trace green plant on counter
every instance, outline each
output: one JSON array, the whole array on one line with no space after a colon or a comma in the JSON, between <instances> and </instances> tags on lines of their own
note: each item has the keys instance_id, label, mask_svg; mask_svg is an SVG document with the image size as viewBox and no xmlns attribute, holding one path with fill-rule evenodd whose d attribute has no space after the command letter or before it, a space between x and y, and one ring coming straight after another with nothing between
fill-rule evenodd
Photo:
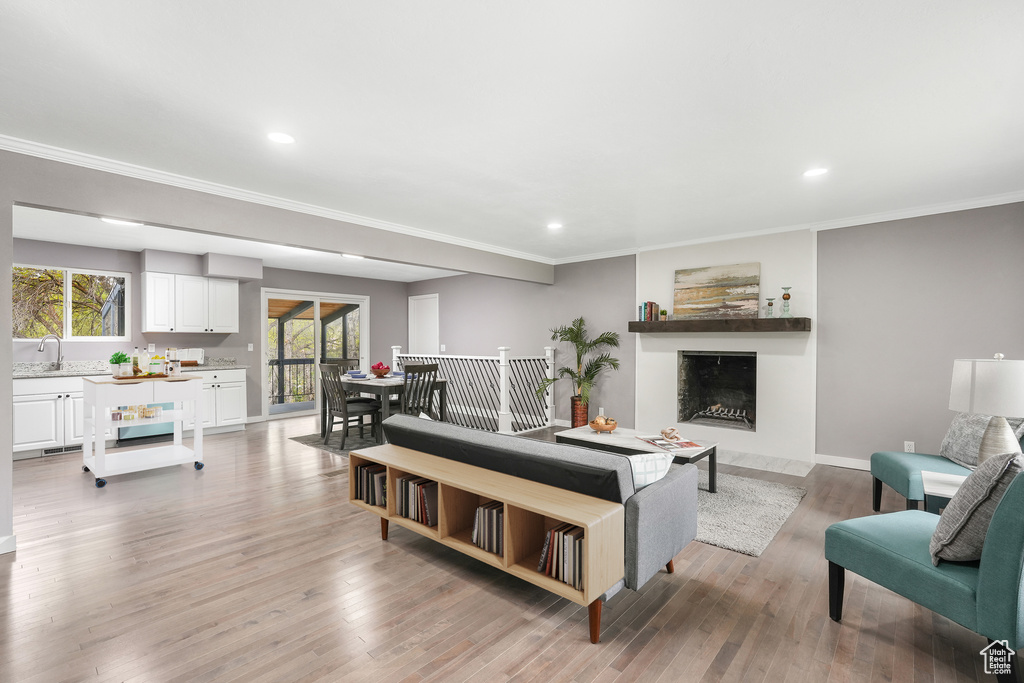
<instances>
[{"instance_id":1,"label":"green plant on counter","mask_svg":"<svg viewBox=\"0 0 1024 683\"><path fill-rule=\"evenodd\" d=\"M120 351L113 354L110 359L110 364L118 364L131 362L129 356L125 353Z\"/></svg>"}]
</instances>

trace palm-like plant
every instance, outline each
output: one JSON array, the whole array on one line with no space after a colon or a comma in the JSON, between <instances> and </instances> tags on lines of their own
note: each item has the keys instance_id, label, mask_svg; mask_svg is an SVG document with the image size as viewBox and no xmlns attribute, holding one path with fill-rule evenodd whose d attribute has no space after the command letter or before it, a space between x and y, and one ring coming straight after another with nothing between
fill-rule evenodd
<instances>
[{"instance_id":1,"label":"palm-like plant","mask_svg":"<svg viewBox=\"0 0 1024 683\"><path fill-rule=\"evenodd\" d=\"M551 385L559 379L568 377L572 381L574 395L579 397L580 402L585 405L589 404L590 394L600 373L609 368L619 369L619 359L613 358L607 350L586 360L587 355L607 347L617 348L619 344L619 334L615 332L605 332L592 339L588 338L584 319L580 316L569 325L552 328L551 340L572 344L576 353L576 366L563 366L558 369L554 378L543 378L537 389L537 396L541 398Z\"/></svg>"}]
</instances>

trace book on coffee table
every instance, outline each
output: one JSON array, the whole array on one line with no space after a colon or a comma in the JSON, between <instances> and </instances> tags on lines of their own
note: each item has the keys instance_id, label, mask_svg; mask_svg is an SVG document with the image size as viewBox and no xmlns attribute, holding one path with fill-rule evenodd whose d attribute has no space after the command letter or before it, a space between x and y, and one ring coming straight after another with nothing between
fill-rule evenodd
<instances>
[{"instance_id":1,"label":"book on coffee table","mask_svg":"<svg viewBox=\"0 0 1024 683\"><path fill-rule=\"evenodd\" d=\"M660 435L654 435L644 436L638 435L637 438L645 442L670 452L684 452L689 450L703 448L703 446L688 440L680 440L676 441L667 439Z\"/></svg>"}]
</instances>

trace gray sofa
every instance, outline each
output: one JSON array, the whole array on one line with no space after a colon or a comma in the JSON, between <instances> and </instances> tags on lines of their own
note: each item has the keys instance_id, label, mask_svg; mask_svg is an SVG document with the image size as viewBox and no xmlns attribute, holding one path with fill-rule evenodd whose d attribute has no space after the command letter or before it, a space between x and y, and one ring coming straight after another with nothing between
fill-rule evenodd
<instances>
[{"instance_id":1,"label":"gray sofa","mask_svg":"<svg viewBox=\"0 0 1024 683\"><path fill-rule=\"evenodd\" d=\"M625 457L601 451L470 429L406 415L395 415L383 422L384 432L391 444L623 504L625 509L625 576L601 596L602 603L625 587L636 591L664 567L671 572L673 559L696 535L697 505L697 469L693 464L673 465L664 478L637 491L634 487L631 466Z\"/></svg>"}]
</instances>

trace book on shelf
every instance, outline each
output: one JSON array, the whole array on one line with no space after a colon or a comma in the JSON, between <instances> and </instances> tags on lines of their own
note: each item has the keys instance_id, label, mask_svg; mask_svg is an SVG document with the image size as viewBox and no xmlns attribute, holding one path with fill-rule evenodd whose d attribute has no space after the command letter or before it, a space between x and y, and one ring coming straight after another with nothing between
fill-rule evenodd
<instances>
[{"instance_id":1,"label":"book on shelf","mask_svg":"<svg viewBox=\"0 0 1024 683\"><path fill-rule=\"evenodd\" d=\"M356 498L369 505L386 506L386 466L377 464L359 465L355 472Z\"/></svg>"},{"instance_id":2,"label":"book on shelf","mask_svg":"<svg viewBox=\"0 0 1024 683\"><path fill-rule=\"evenodd\" d=\"M660 435L638 435L636 438L670 452L681 452L703 448L700 444L689 440L670 440Z\"/></svg>"},{"instance_id":3,"label":"book on shelf","mask_svg":"<svg viewBox=\"0 0 1024 683\"><path fill-rule=\"evenodd\" d=\"M479 547L489 552L503 554L503 531L504 505L499 501L491 501L477 507L472 536L472 542Z\"/></svg>"},{"instance_id":4,"label":"book on shelf","mask_svg":"<svg viewBox=\"0 0 1024 683\"><path fill-rule=\"evenodd\" d=\"M537 571L567 584L577 589L582 589L583 563L583 545L584 529L570 523L562 523L550 529L546 534L539 561Z\"/></svg>"},{"instance_id":5,"label":"book on shelf","mask_svg":"<svg viewBox=\"0 0 1024 683\"><path fill-rule=\"evenodd\" d=\"M432 527L436 526L438 522L437 508L438 502L438 485L436 481L432 481L423 487L423 513L426 525Z\"/></svg>"}]
</instances>

